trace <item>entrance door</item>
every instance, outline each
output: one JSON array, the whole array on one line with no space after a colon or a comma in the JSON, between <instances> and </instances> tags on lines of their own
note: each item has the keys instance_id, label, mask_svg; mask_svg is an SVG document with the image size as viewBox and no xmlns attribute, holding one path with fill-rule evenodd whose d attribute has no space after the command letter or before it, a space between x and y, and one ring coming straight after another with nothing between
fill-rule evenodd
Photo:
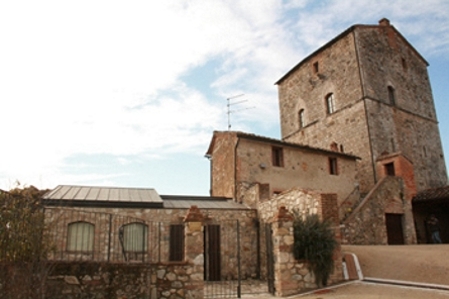
<instances>
[{"instance_id":1,"label":"entrance door","mask_svg":"<svg viewBox=\"0 0 449 299\"><path fill-rule=\"evenodd\" d=\"M386 224L387 232L388 244L391 245L403 245L404 243L404 239L402 223L402 214L386 214Z\"/></svg>"},{"instance_id":2,"label":"entrance door","mask_svg":"<svg viewBox=\"0 0 449 299\"><path fill-rule=\"evenodd\" d=\"M267 265L267 280L269 293L273 294L275 293L274 278L274 259L273 244L273 240L271 224L265 224L265 235L266 243Z\"/></svg>"},{"instance_id":3,"label":"entrance door","mask_svg":"<svg viewBox=\"0 0 449 299\"><path fill-rule=\"evenodd\" d=\"M220 273L221 273L220 248L220 225L206 225L204 233L205 233L204 238L205 253L204 270L204 281L220 281L221 277Z\"/></svg>"}]
</instances>

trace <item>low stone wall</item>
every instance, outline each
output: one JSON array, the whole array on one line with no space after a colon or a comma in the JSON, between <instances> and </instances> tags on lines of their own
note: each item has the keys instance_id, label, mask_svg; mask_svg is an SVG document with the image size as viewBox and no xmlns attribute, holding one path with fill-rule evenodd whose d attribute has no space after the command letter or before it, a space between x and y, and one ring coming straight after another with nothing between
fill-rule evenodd
<instances>
[{"instance_id":1,"label":"low stone wall","mask_svg":"<svg viewBox=\"0 0 449 299\"><path fill-rule=\"evenodd\" d=\"M54 299L103 298L108 299L173 298L192 298L191 292L196 290L192 286L191 270L192 266L186 263L172 264L123 264L88 262L56 262L53 266L47 281L46 297Z\"/></svg>"}]
</instances>

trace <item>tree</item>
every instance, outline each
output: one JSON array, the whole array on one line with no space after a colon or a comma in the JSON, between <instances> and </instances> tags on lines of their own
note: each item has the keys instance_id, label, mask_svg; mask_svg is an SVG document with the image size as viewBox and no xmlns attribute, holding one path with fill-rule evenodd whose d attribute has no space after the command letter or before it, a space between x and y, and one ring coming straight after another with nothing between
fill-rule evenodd
<instances>
[{"instance_id":1,"label":"tree","mask_svg":"<svg viewBox=\"0 0 449 299\"><path fill-rule=\"evenodd\" d=\"M41 196L48 190L39 190L32 186L21 188L19 183L17 186L8 192L0 190L0 259L2 270L0 276L0 293L6 298L42 298L44 291L45 280L49 270L50 264L46 262L47 255L51 249L51 243L45 238L45 230L44 211L41 202Z\"/></svg>"},{"instance_id":2,"label":"tree","mask_svg":"<svg viewBox=\"0 0 449 299\"><path fill-rule=\"evenodd\" d=\"M334 264L333 257L334 251L337 247L338 243L335 239L334 233L331 227L331 223L327 221L320 221L318 215L308 215L304 218L295 211L294 230L294 245L293 250L294 255L297 260L303 260L307 261L310 270L315 275L316 283L319 286L327 285L328 279L333 270Z\"/></svg>"}]
</instances>

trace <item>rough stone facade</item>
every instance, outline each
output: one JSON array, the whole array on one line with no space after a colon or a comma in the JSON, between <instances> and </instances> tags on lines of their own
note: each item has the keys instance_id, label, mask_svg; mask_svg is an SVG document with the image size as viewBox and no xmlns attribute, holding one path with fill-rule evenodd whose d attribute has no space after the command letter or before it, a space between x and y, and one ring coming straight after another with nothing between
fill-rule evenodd
<instances>
[{"instance_id":1,"label":"rough stone facade","mask_svg":"<svg viewBox=\"0 0 449 299\"><path fill-rule=\"evenodd\" d=\"M427 63L421 56L387 20L383 19L378 26L357 25L350 28L305 59L278 81L282 139L284 140L328 149L332 143L337 144L341 150L361 157L359 164L359 177L361 192L366 194L381 177L375 168L376 160L385 153L401 152L411 160L414 166L416 185L418 190L446 185L447 177L434 105L427 70ZM335 111L331 114L326 112L326 96L332 93L335 104ZM298 114L303 109L303 125L299 123Z\"/></svg>"},{"instance_id":2,"label":"rough stone facade","mask_svg":"<svg viewBox=\"0 0 449 299\"><path fill-rule=\"evenodd\" d=\"M144 298L201 298L202 285L193 285L198 283L198 277L192 275L193 269L192 265L186 263L153 265L145 264L123 264L88 262L57 262L52 266L52 270L47 280L47 294L48 298L60 299L94 298L103 299L115 298L119 299Z\"/></svg>"},{"instance_id":3,"label":"rough stone facade","mask_svg":"<svg viewBox=\"0 0 449 299\"><path fill-rule=\"evenodd\" d=\"M305 188L319 191L323 193L335 193L341 202L354 192L360 197L357 186L357 174L356 157L339 152L319 149L292 144L273 139L237 132L214 132L214 137L208 152L212 165L212 195L230 197L253 208L257 208L259 202L264 202L284 191L294 188ZM281 150L281 165L274 165L273 156L273 149ZM330 158L335 158L337 169L335 174L330 174ZM225 168L226 175L222 175ZM234 167L231 172L230 165Z\"/></svg>"},{"instance_id":4,"label":"rough stone facade","mask_svg":"<svg viewBox=\"0 0 449 299\"><path fill-rule=\"evenodd\" d=\"M299 261L294 258L293 251L294 238L293 231L293 216L284 206L280 206L275 215L270 219L273 239L275 288L276 296L287 296L292 295L304 290L317 288L314 275L309 269L306 261ZM305 200L300 200L302 209L295 209L298 214L317 214L322 218L325 214L334 216L338 219L335 197L327 195L321 196L318 194L308 194L298 190L294 190L288 195L287 202L291 203L301 198ZM341 249L339 245L337 249L334 253L334 270L329 279L330 284L336 283L343 280ZM338 224L334 227L337 241L341 242ZM290 206L291 210L298 206ZM269 213L265 215L272 214L273 210Z\"/></svg>"},{"instance_id":5,"label":"rough stone facade","mask_svg":"<svg viewBox=\"0 0 449 299\"><path fill-rule=\"evenodd\" d=\"M121 257L122 250L118 238L119 225L127 224L122 221L133 222L137 219L144 221L148 228L148 238L147 251L144 255L140 254L135 258L135 262L169 262L170 224L182 224L187 213L188 209L143 209L121 208L47 208L46 213L46 220L50 228L49 233L56 247L56 252L51 258L55 260L81 260L108 261L108 243L111 243L110 257L111 262L115 256ZM236 262L237 258L237 247L236 226L237 220L240 227L240 241L242 245L241 258L241 279L253 278L258 276L258 264L257 231L256 227L257 211L250 209L237 210L201 209L201 213L205 216L202 225L220 225L221 237L227 241L221 243L221 277L236 278L237 274ZM72 254L67 251L67 231L69 223L87 220L95 225L94 253L90 254ZM120 215L120 217L109 217L109 215ZM112 225L110 230L109 223L112 218ZM113 236L109 242L109 233ZM90 215L89 220L83 215ZM201 244L201 253L203 249Z\"/></svg>"}]
</instances>

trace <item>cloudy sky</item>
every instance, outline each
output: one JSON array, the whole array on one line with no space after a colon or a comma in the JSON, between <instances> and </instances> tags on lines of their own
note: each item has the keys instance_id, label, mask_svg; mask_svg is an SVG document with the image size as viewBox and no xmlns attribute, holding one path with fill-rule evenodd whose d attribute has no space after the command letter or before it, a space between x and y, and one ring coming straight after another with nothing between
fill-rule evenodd
<instances>
[{"instance_id":1,"label":"cloudy sky","mask_svg":"<svg viewBox=\"0 0 449 299\"><path fill-rule=\"evenodd\" d=\"M226 130L228 125L226 110L227 98L242 94L232 107L236 112L231 114L232 129L245 131L276 138L280 136L276 81L299 61L353 24L375 24L385 16L407 38L430 63L429 69L446 160L449 160L449 39L449 0L378 0L300 0L282 1L278 0L132 1L45 1L15 1L0 1L0 189L10 189L16 181L41 188L52 188L60 184L144 187L153 187L161 194L209 195L209 162L204 156L214 130Z\"/></svg>"}]
</instances>

